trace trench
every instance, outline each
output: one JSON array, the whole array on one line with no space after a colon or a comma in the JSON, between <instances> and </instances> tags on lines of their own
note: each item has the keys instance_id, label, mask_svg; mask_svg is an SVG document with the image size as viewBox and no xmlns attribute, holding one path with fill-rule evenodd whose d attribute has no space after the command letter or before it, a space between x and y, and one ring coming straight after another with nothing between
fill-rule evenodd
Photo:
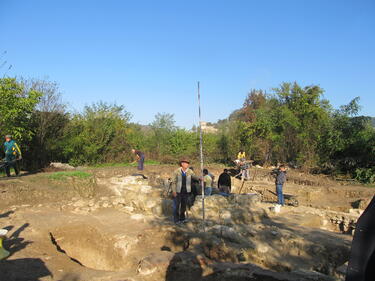
<instances>
[{"instance_id":1,"label":"trench","mask_svg":"<svg viewBox=\"0 0 375 281\"><path fill-rule=\"evenodd\" d=\"M129 264L129 260L126 249L124 247L120 247L112 237L103 234L94 227L87 225L73 225L51 231L50 234L51 243L55 246L57 251L65 255L73 262L81 266L96 270L115 272L119 272L128 268Z\"/></svg>"},{"instance_id":2,"label":"trench","mask_svg":"<svg viewBox=\"0 0 375 281\"><path fill-rule=\"evenodd\" d=\"M50 237L51 243L55 246L57 251L64 254L69 257L70 260L80 265L80 266L84 266L80 261L74 258L69 256L66 252L66 251L62 249L59 245L51 232L49 233Z\"/></svg>"}]
</instances>

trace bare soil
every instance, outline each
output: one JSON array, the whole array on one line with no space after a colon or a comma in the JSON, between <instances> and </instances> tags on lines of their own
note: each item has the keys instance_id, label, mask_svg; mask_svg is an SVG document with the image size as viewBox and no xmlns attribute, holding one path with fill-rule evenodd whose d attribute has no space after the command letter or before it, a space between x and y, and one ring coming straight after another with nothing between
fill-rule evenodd
<instances>
[{"instance_id":1,"label":"bare soil","mask_svg":"<svg viewBox=\"0 0 375 281\"><path fill-rule=\"evenodd\" d=\"M47 280L78 281L173 280L295 280L291 276L285 277L289 269L267 266L267 261L260 262L255 265L236 263L226 264L195 253L194 258L185 256L190 254L186 241L193 241L184 239L186 228L176 227L167 216L133 213L130 205L119 208L101 205L94 211L87 211L78 203L83 200L94 206L98 201L111 203L112 190L100 183L112 177L128 176L136 173L135 168L124 167L89 168L84 170L92 173L99 183L94 187L83 180L69 179L60 181L48 179L48 173L32 174L10 179L0 178L0 227L10 231L3 246L11 252L11 256L0 262L0 280ZM308 175L290 170L284 192L297 197L300 207L285 207L280 214L269 213L270 220L258 222L269 228L283 225L284 230L286 225L289 232L300 231L300 235L319 245L319 239L325 239L336 246L336 241L347 248L350 246L351 236L341 234L339 229L324 223L324 219L330 218L334 212L347 213L349 218L358 200L369 201L375 193L375 189L362 186L343 185L325 177ZM262 195L262 206L267 210L276 199L274 185L269 169L252 169L251 181L245 182L242 193L250 193L257 192ZM176 167L167 165L148 166L145 171L151 186L160 186L172 173ZM224 167L216 165L207 167L217 178ZM184 260L189 261L191 267L186 273L179 267ZM234 192L240 188L241 181L233 178ZM239 272L251 272L253 277L240 277ZM237 272L235 277L228 277L229 272ZM156 268L152 264L160 264L154 273L148 274ZM258 278L256 274L270 277ZM281 272L277 277L273 272ZM294 257L296 264L299 259Z\"/></svg>"}]
</instances>

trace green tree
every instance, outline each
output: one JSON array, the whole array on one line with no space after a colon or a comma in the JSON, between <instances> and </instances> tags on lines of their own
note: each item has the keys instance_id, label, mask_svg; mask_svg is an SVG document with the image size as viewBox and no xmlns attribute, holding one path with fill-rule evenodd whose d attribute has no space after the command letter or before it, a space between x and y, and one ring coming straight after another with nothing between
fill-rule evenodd
<instances>
[{"instance_id":1,"label":"green tree","mask_svg":"<svg viewBox=\"0 0 375 281\"><path fill-rule=\"evenodd\" d=\"M341 106L339 110L336 110L332 116L332 129L329 131L332 132L330 147L329 159L330 163L341 171L346 173L355 174L356 169L361 168L367 169L375 166L375 131L371 123L371 118L358 115L360 109L359 98L355 98L347 105Z\"/></svg>"},{"instance_id":2,"label":"green tree","mask_svg":"<svg viewBox=\"0 0 375 281\"><path fill-rule=\"evenodd\" d=\"M155 119L150 125L153 131L153 135L150 140L150 147L153 152L153 154L157 159L164 155L168 155L171 150L170 145L170 141L169 141L172 136L173 132L175 132L177 128L175 125L174 115L166 113L160 113L156 114Z\"/></svg>"},{"instance_id":3,"label":"green tree","mask_svg":"<svg viewBox=\"0 0 375 281\"><path fill-rule=\"evenodd\" d=\"M130 146L126 139L129 130L128 123L131 116L122 106L100 102L90 106L86 106L82 114L75 115L66 127L64 139L62 145L64 148L64 153L73 165L87 164L97 164L95 163L118 161L125 153L129 154Z\"/></svg>"},{"instance_id":4,"label":"green tree","mask_svg":"<svg viewBox=\"0 0 375 281\"><path fill-rule=\"evenodd\" d=\"M34 133L30 125L30 121L34 110L39 101L42 94L34 89L26 90L23 84L19 82L14 78L2 78L0 81L0 95L1 99L0 108L0 131L4 134L12 134L17 140L21 142L26 140L30 140Z\"/></svg>"},{"instance_id":5,"label":"green tree","mask_svg":"<svg viewBox=\"0 0 375 281\"><path fill-rule=\"evenodd\" d=\"M295 161L296 164L307 168L313 168L319 161L319 156L317 152L320 141L329 122L330 112L331 108L327 100L321 99L324 91L318 86L310 86L302 87L295 83L283 83L279 88L274 89L280 104L279 109L281 117L279 121L280 126L283 126L283 141L287 150L284 150L287 161Z\"/></svg>"},{"instance_id":6,"label":"green tree","mask_svg":"<svg viewBox=\"0 0 375 281\"><path fill-rule=\"evenodd\" d=\"M195 133L187 131L188 130L182 129L176 129L171 135L169 142L170 151L173 157L175 158L179 158L183 156L188 156L192 157L195 153L196 155L197 136Z\"/></svg>"},{"instance_id":7,"label":"green tree","mask_svg":"<svg viewBox=\"0 0 375 281\"><path fill-rule=\"evenodd\" d=\"M64 161L64 158L59 147L56 145L63 136L65 126L69 121L69 116L66 112L66 104L62 102L61 94L57 83L46 80L34 79L24 80L26 79L21 79L20 81L24 86L27 91L33 90L42 94L32 114L30 127L33 131L33 138L28 142L26 147L31 149L27 149L24 155L24 163L31 169L36 169L44 167L52 161Z\"/></svg>"}]
</instances>

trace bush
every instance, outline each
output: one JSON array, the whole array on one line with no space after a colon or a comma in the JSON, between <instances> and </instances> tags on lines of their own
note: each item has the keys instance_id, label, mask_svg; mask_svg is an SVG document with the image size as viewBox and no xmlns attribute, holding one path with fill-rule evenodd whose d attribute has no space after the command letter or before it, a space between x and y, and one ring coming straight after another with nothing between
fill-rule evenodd
<instances>
[{"instance_id":1,"label":"bush","mask_svg":"<svg viewBox=\"0 0 375 281\"><path fill-rule=\"evenodd\" d=\"M356 180L362 183L366 183L370 184L375 183L375 168L357 168L355 171L355 172L354 176Z\"/></svg>"}]
</instances>

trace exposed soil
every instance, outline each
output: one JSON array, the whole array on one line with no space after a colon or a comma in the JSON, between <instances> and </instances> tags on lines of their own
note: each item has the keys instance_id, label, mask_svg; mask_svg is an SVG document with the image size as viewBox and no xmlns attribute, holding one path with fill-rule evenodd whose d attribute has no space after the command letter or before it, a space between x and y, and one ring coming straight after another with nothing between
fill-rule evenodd
<instances>
[{"instance_id":1,"label":"exposed soil","mask_svg":"<svg viewBox=\"0 0 375 281\"><path fill-rule=\"evenodd\" d=\"M269 210L275 200L273 180L266 169L253 169L250 181L244 184L242 193L258 193L263 202L249 203L237 201L243 197L228 199L228 206L224 208L217 196L207 201L208 215L207 234L203 233L197 205L190 212L191 222L183 226L175 226L171 221L171 202L163 196L163 183L177 167L164 165L147 167L145 172L150 181L140 183L139 192L127 188L122 179L137 172L132 168L107 168L89 169L95 176L95 184L86 180L68 179L62 181L52 180L47 177L48 173L25 175L18 178L0 179L0 227L8 229L9 233L3 246L11 252L11 256L0 262L0 280L7 280L121 281L130 280L342 280L342 276L336 269L347 261L351 239L350 234L360 213L360 207L375 194L375 190L367 187L344 185L324 177L307 175L293 171L289 172L289 179L284 192L296 197L299 207L287 206L278 215ZM217 176L224 167L214 166L209 169ZM239 190L242 182L233 178L234 191ZM220 213L220 219L215 218L215 213ZM128 183L133 189L136 183ZM233 234L233 228L240 236Z\"/></svg>"}]
</instances>

